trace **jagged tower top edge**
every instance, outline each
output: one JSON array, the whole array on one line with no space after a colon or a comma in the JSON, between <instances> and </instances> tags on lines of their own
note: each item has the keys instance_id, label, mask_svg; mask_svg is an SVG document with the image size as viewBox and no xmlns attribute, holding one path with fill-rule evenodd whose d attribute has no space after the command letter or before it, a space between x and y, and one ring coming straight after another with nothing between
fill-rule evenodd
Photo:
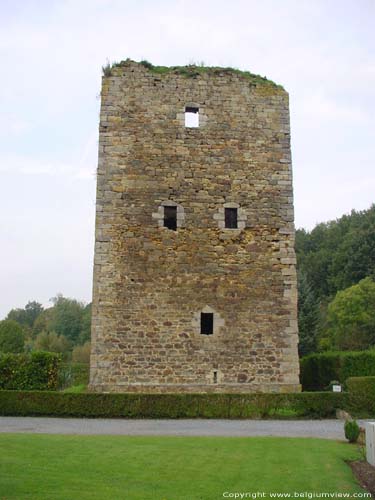
<instances>
[{"instance_id":1,"label":"jagged tower top edge","mask_svg":"<svg viewBox=\"0 0 375 500\"><path fill-rule=\"evenodd\" d=\"M119 62L109 62L102 67L103 77L107 77L122 76L131 66L136 66L155 75L164 76L172 74L181 75L187 78L197 78L207 76L217 76L215 77L226 76L229 74L236 75L241 78L248 80L251 86L266 86L275 90L285 92L284 87L263 76L258 75L250 72L231 67L206 66L202 63L196 65L195 63L182 66L160 66L154 65L147 60L143 60L138 62L129 58Z\"/></svg>"}]
</instances>

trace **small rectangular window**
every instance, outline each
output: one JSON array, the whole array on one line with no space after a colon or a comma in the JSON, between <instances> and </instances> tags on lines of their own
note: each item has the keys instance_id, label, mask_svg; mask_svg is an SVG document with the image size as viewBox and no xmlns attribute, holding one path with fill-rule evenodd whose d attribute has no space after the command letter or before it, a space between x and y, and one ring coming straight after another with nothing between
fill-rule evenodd
<instances>
[{"instance_id":1,"label":"small rectangular window","mask_svg":"<svg viewBox=\"0 0 375 500\"><path fill-rule=\"evenodd\" d=\"M186 107L185 110L185 127L191 128L195 128L199 127L199 108L195 107Z\"/></svg>"},{"instance_id":2,"label":"small rectangular window","mask_svg":"<svg viewBox=\"0 0 375 500\"><path fill-rule=\"evenodd\" d=\"M165 206L164 209L164 227L166 227L169 229L176 231L177 227L177 207L173 206Z\"/></svg>"},{"instance_id":3,"label":"small rectangular window","mask_svg":"<svg viewBox=\"0 0 375 500\"><path fill-rule=\"evenodd\" d=\"M217 384L218 380L217 379L217 371L213 371L213 383L216 384Z\"/></svg>"},{"instance_id":4,"label":"small rectangular window","mask_svg":"<svg viewBox=\"0 0 375 500\"><path fill-rule=\"evenodd\" d=\"M235 229L233 228L238 228L238 213L237 208L225 208L225 228L230 228Z\"/></svg>"},{"instance_id":5,"label":"small rectangular window","mask_svg":"<svg viewBox=\"0 0 375 500\"><path fill-rule=\"evenodd\" d=\"M212 335L213 333L213 313L201 313L201 334L206 335Z\"/></svg>"}]
</instances>

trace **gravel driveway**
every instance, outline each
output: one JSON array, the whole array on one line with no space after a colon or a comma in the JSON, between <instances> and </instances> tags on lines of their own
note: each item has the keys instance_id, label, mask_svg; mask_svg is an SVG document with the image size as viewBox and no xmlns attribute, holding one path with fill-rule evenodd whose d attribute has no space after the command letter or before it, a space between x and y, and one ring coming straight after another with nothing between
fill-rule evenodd
<instances>
[{"instance_id":1,"label":"gravel driveway","mask_svg":"<svg viewBox=\"0 0 375 500\"><path fill-rule=\"evenodd\" d=\"M195 436L231 436L235 437L258 436L305 437L313 437L329 439L345 439L343 430L344 422L339 420L291 420L287 421L275 420L205 420L201 419L179 420L137 420L115 419L95 419L23 417L0 417L0 432L20 432L62 434L103 435L144 435Z\"/></svg>"}]
</instances>

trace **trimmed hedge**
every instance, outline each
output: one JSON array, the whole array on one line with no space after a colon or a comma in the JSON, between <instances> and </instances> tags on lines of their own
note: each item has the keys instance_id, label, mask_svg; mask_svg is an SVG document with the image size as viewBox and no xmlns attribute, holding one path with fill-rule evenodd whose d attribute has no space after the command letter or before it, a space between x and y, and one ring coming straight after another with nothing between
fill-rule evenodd
<instances>
[{"instance_id":1,"label":"trimmed hedge","mask_svg":"<svg viewBox=\"0 0 375 500\"><path fill-rule=\"evenodd\" d=\"M56 392L26 392L0 391L0 415L20 416L33 415L72 417L140 418L230 418L234 419L249 418L283 418L310 417L317 418L334 417L336 408L343 408L345 395L341 393L306 393L284 394L134 394L127 393L119 394L82 393L77 394Z\"/></svg>"},{"instance_id":2,"label":"trimmed hedge","mask_svg":"<svg viewBox=\"0 0 375 500\"><path fill-rule=\"evenodd\" d=\"M375 417L375 377L351 377L346 381L346 385L349 392L348 397L348 406L349 410L359 416L366 418L367 417Z\"/></svg>"},{"instance_id":3,"label":"trimmed hedge","mask_svg":"<svg viewBox=\"0 0 375 500\"><path fill-rule=\"evenodd\" d=\"M349 377L366 376L375 376L375 351L360 351L358 352L329 352L318 354L313 354L301 359L300 363L301 371L301 383L304 391L317 391L324 390L333 379L344 383Z\"/></svg>"},{"instance_id":4,"label":"trimmed hedge","mask_svg":"<svg viewBox=\"0 0 375 500\"><path fill-rule=\"evenodd\" d=\"M90 367L88 363L61 363L59 370L59 380L58 385L59 389L64 389L68 387L80 385L88 385L89 381L89 371Z\"/></svg>"},{"instance_id":5,"label":"trimmed hedge","mask_svg":"<svg viewBox=\"0 0 375 500\"><path fill-rule=\"evenodd\" d=\"M56 390L58 386L58 371L60 360L60 356L54 353L38 351L27 354L0 353L0 389L7 390Z\"/></svg>"}]
</instances>

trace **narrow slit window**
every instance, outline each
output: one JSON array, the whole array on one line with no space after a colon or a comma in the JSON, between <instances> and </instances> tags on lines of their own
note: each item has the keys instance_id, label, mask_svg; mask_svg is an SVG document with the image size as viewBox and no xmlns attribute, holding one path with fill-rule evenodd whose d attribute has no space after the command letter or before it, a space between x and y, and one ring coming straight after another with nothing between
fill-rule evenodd
<instances>
[{"instance_id":1,"label":"narrow slit window","mask_svg":"<svg viewBox=\"0 0 375 500\"><path fill-rule=\"evenodd\" d=\"M225 208L225 228L236 229L238 228L238 212L237 208Z\"/></svg>"},{"instance_id":2,"label":"narrow slit window","mask_svg":"<svg viewBox=\"0 0 375 500\"><path fill-rule=\"evenodd\" d=\"M173 206L165 206L164 209L164 227L168 228L168 229L176 231L177 227L177 207Z\"/></svg>"},{"instance_id":3,"label":"narrow slit window","mask_svg":"<svg viewBox=\"0 0 375 500\"><path fill-rule=\"evenodd\" d=\"M199 108L197 107L186 107L185 110L185 127L190 128L195 128L199 127Z\"/></svg>"},{"instance_id":4,"label":"narrow slit window","mask_svg":"<svg viewBox=\"0 0 375 500\"><path fill-rule=\"evenodd\" d=\"M213 383L216 384L217 384L218 380L217 379L217 371L214 371L213 374Z\"/></svg>"},{"instance_id":5,"label":"narrow slit window","mask_svg":"<svg viewBox=\"0 0 375 500\"><path fill-rule=\"evenodd\" d=\"M213 333L213 313L201 313L201 334L206 335L212 335Z\"/></svg>"}]
</instances>

